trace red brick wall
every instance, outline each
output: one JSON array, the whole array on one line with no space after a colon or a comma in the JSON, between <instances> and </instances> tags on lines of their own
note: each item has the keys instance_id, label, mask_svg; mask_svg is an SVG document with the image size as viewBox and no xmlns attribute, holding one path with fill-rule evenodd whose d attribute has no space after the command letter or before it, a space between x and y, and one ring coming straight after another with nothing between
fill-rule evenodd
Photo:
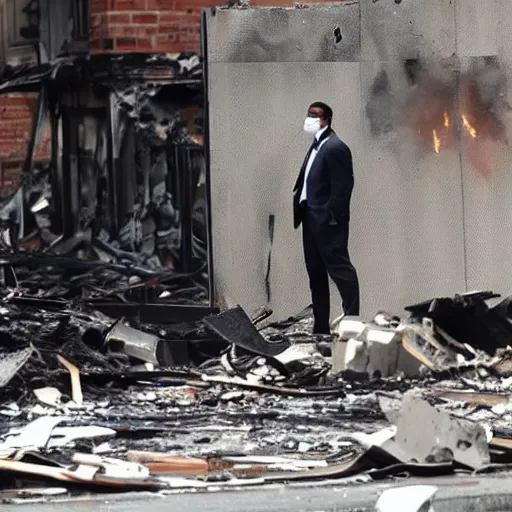
<instances>
[{"instance_id":1,"label":"red brick wall","mask_svg":"<svg viewBox=\"0 0 512 512\"><path fill-rule=\"evenodd\" d=\"M6 197L16 190L20 182L21 170L26 156L33 123L33 118L37 103L37 94L7 94L0 96L0 197ZM45 135L40 148L36 154L36 161L49 161L51 148L50 129L49 124L45 131Z\"/></svg>"},{"instance_id":2,"label":"red brick wall","mask_svg":"<svg viewBox=\"0 0 512 512\"><path fill-rule=\"evenodd\" d=\"M200 52L200 15L202 9L221 5L227 2L216 0L90 0L90 50L96 53L111 52L161 52L165 53ZM250 6L293 6L294 0L250 0ZM308 0L307 2L300 1L296 3L327 3L326 0Z\"/></svg>"},{"instance_id":3,"label":"red brick wall","mask_svg":"<svg viewBox=\"0 0 512 512\"><path fill-rule=\"evenodd\" d=\"M218 2L214 0L90 0L90 46L92 52L151 52L178 53L184 51L198 52L199 48L200 34L200 15L202 7L215 6Z\"/></svg>"}]
</instances>

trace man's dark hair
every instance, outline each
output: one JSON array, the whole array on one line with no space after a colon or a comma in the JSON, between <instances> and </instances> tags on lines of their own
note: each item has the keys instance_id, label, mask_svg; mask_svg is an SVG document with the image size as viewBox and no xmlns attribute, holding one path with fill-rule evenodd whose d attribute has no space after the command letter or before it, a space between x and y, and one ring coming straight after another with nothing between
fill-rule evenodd
<instances>
[{"instance_id":1,"label":"man's dark hair","mask_svg":"<svg viewBox=\"0 0 512 512\"><path fill-rule=\"evenodd\" d=\"M322 117L328 120L330 126L332 122L333 113L332 109L326 104L322 102L315 102L310 105L309 109L314 108L321 108L323 112L323 116Z\"/></svg>"}]
</instances>

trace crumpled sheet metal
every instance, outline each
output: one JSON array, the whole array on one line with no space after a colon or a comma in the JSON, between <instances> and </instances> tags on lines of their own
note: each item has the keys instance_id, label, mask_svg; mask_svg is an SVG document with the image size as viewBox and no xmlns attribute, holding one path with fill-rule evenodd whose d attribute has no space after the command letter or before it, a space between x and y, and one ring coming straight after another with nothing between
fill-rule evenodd
<instances>
[{"instance_id":1,"label":"crumpled sheet metal","mask_svg":"<svg viewBox=\"0 0 512 512\"><path fill-rule=\"evenodd\" d=\"M290 343L287 341L276 343L270 343L264 339L255 327L249 317L241 307L237 306L221 313L217 315L210 315L203 320L206 326L229 343L242 348L252 353L267 357L275 357L283 352L290 347Z\"/></svg>"},{"instance_id":2,"label":"crumpled sheet metal","mask_svg":"<svg viewBox=\"0 0 512 512\"><path fill-rule=\"evenodd\" d=\"M107 333L104 344L111 345L116 343L121 345L125 353L129 356L158 366L160 364L157 358L157 349L160 341L158 336L143 332L139 330L131 328L120 320L113 325L112 329Z\"/></svg>"},{"instance_id":3,"label":"crumpled sheet metal","mask_svg":"<svg viewBox=\"0 0 512 512\"><path fill-rule=\"evenodd\" d=\"M509 347L512 343L512 324L509 312L510 298L501 299L499 294L489 292L473 292L457 295L453 298L440 298L430 300L404 308L412 314L408 322L404 324L402 342L403 346L408 353L420 363L433 372L440 374L446 371L473 373L481 380L491 375L505 377L512 375L512 367Z\"/></svg>"},{"instance_id":4,"label":"crumpled sheet metal","mask_svg":"<svg viewBox=\"0 0 512 512\"><path fill-rule=\"evenodd\" d=\"M450 340L454 340L460 344L468 344L475 349L485 351L489 356L493 356L496 350L505 348L512 344L512 325L507 316L507 308L489 307L486 301L500 296L492 292L472 292L464 294L458 294L451 298L440 297L417 305L410 306L406 308L416 322L428 320L434 325L437 330L442 329L440 333ZM432 326L432 332L436 331Z\"/></svg>"},{"instance_id":5,"label":"crumpled sheet metal","mask_svg":"<svg viewBox=\"0 0 512 512\"><path fill-rule=\"evenodd\" d=\"M33 348L30 346L20 350L11 352L0 352L0 388L5 386L18 372L21 369L31 356L33 352Z\"/></svg>"}]
</instances>

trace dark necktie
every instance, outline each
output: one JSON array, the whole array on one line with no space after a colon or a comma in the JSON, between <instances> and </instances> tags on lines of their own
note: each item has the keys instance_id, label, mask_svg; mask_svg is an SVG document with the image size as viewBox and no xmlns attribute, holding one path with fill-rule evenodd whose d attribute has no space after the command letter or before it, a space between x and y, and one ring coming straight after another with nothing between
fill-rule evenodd
<instances>
[{"instance_id":1,"label":"dark necktie","mask_svg":"<svg viewBox=\"0 0 512 512\"><path fill-rule=\"evenodd\" d=\"M312 144L309 149L304 161L298 177L294 187L294 191L297 191L300 195L304 184L305 175L305 171L310 157L313 150L317 150L321 142L325 139L332 133L332 129L328 128L320 137L318 140L315 136Z\"/></svg>"}]
</instances>

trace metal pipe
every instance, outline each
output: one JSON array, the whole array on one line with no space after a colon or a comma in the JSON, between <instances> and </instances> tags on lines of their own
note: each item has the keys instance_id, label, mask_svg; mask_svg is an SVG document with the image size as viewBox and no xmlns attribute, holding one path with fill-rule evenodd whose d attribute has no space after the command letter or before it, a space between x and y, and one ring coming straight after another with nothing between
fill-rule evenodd
<instances>
[{"instance_id":1,"label":"metal pipe","mask_svg":"<svg viewBox=\"0 0 512 512\"><path fill-rule=\"evenodd\" d=\"M205 216L207 239L208 261L208 273L209 289L208 296L210 307L214 308L215 298L215 283L214 278L213 255L212 221L211 214L211 181L210 176L211 170L210 147L209 114L209 101L208 88L209 84L208 65L207 23L206 10L203 9L201 17L201 54L203 62L204 112L203 143L205 154L205 179L206 183L205 192Z\"/></svg>"}]
</instances>

